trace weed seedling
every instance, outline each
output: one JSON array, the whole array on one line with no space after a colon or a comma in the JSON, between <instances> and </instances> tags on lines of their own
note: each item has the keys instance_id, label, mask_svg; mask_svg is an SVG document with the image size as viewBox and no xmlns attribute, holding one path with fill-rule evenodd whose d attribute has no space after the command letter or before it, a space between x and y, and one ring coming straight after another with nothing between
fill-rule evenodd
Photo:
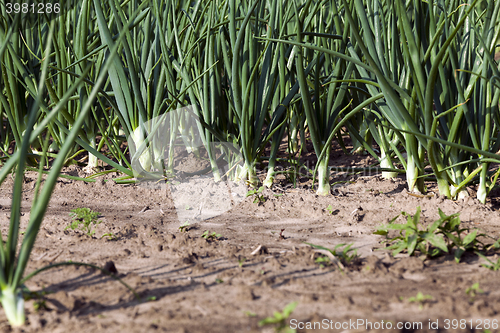
<instances>
[{"instance_id":1,"label":"weed seedling","mask_svg":"<svg viewBox=\"0 0 500 333\"><path fill-rule=\"evenodd\" d=\"M286 321L291 314L295 309L299 302L293 302L287 305L286 305L282 312L277 312L279 311L274 312L274 317L268 317L260 321L259 321L258 325L261 327L267 325L275 325L275 332L289 333L296 332L296 329L287 328Z\"/></svg>"},{"instance_id":2,"label":"weed seedling","mask_svg":"<svg viewBox=\"0 0 500 333\"><path fill-rule=\"evenodd\" d=\"M40 299L36 301L35 301L33 305L35 312L39 312L41 310L48 310L49 308L47 307L46 300L44 299Z\"/></svg>"},{"instance_id":3,"label":"weed seedling","mask_svg":"<svg viewBox=\"0 0 500 333\"><path fill-rule=\"evenodd\" d=\"M444 222L441 219L433 223L427 230L419 230L420 214L420 207L417 207L416 213L413 217L402 211L402 215L407 216L407 224L397 224L393 223L399 216L397 216L390 221L389 225L380 227L375 233L375 234L387 236L389 230L399 230L400 235L388 241L395 243L387 248L393 250L393 256L395 256L401 252L406 250L410 256L417 250L432 257L438 255L440 251L449 252L445 241L442 236L435 233L438 226Z\"/></svg>"},{"instance_id":4,"label":"weed seedling","mask_svg":"<svg viewBox=\"0 0 500 333\"><path fill-rule=\"evenodd\" d=\"M467 228L460 228L459 212L448 216L439 209L440 218L434 222L426 229L420 229L420 207L418 207L414 217L402 211L402 215L407 216L407 224L399 224L393 223L399 216L399 215L390 221L389 225L379 227L375 234L387 236L389 230L399 230L399 235L387 241L393 244L386 249L393 249L393 257L405 250L410 256L415 254L417 250L422 254L430 258L435 257L453 250L455 261L459 262L463 254L467 251L478 250L480 244L484 249L484 244L478 241L477 237L487 235L483 234L477 234L477 230L471 231ZM466 233L465 237L462 236Z\"/></svg>"},{"instance_id":5,"label":"weed seedling","mask_svg":"<svg viewBox=\"0 0 500 333\"><path fill-rule=\"evenodd\" d=\"M264 195L260 194L263 192L264 188L264 186L262 186L258 188L260 189L254 189L247 192L246 197L253 196L251 195L255 196L253 203L264 203L266 200L264 196Z\"/></svg>"},{"instance_id":6,"label":"weed seedling","mask_svg":"<svg viewBox=\"0 0 500 333\"><path fill-rule=\"evenodd\" d=\"M321 256L315 259L315 263L318 263L320 267L320 268L324 268L326 266L330 264L330 259L326 256Z\"/></svg>"},{"instance_id":7,"label":"weed seedling","mask_svg":"<svg viewBox=\"0 0 500 333\"><path fill-rule=\"evenodd\" d=\"M69 214L73 221L64 230L70 229L74 230L79 229L85 232L88 236L92 236L95 232L95 230L92 230L92 226L96 226L102 222L96 219L101 213L93 211L89 208L77 208L70 211L73 212Z\"/></svg>"},{"instance_id":8,"label":"weed seedling","mask_svg":"<svg viewBox=\"0 0 500 333\"><path fill-rule=\"evenodd\" d=\"M438 232L444 235L447 241L448 248L450 249L454 248L454 256L457 263L460 262L461 256L467 251L478 251L481 244L484 249L484 245L476 239L481 236L486 237L488 236L484 234L477 234L477 230L470 231L470 228L460 228L461 222L457 212L454 217L450 218L447 216L439 209L440 220L444 219L445 223L438 226ZM465 237L461 236L466 233Z\"/></svg>"},{"instance_id":9,"label":"weed seedling","mask_svg":"<svg viewBox=\"0 0 500 333\"><path fill-rule=\"evenodd\" d=\"M474 297L478 294L481 294L485 292L480 288L478 281L470 287L465 290L466 294L471 297L471 301L473 301Z\"/></svg>"},{"instance_id":10,"label":"weed seedling","mask_svg":"<svg viewBox=\"0 0 500 333\"><path fill-rule=\"evenodd\" d=\"M256 317L257 315L256 313L249 311L244 311L244 314L248 317Z\"/></svg>"},{"instance_id":11,"label":"weed seedling","mask_svg":"<svg viewBox=\"0 0 500 333\"><path fill-rule=\"evenodd\" d=\"M246 260L246 258L240 258L238 261L239 267L242 268Z\"/></svg>"},{"instance_id":12,"label":"weed seedling","mask_svg":"<svg viewBox=\"0 0 500 333\"><path fill-rule=\"evenodd\" d=\"M35 311L35 312L39 312L41 310L46 310L50 309L47 306L45 296L46 295L50 293L44 290L37 292L33 292L26 289L23 291L23 295L25 300L29 300L33 299L34 300L33 307Z\"/></svg>"},{"instance_id":13,"label":"weed seedling","mask_svg":"<svg viewBox=\"0 0 500 333\"><path fill-rule=\"evenodd\" d=\"M206 239L207 240L216 240L223 236L220 235L222 234L218 234L215 232L210 233L210 231L209 230L205 230L201 237Z\"/></svg>"},{"instance_id":14,"label":"weed seedling","mask_svg":"<svg viewBox=\"0 0 500 333\"><path fill-rule=\"evenodd\" d=\"M414 297L409 297L408 300L409 303L413 303L414 302L419 303L419 309L422 310L423 308L423 306L426 301L426 300L430 300L434 298L433 297L429 295L425 295L421 292L418 292L416 296Z\"/></svg>"},{"instance_id":15,"label":"weed seedling","mask_svg":"<svg viewBox=\"0 0 500 333\"><path fill-rule=\"evenodd\" d=\"M113 241L118 239L118 237L117 236L110 232L111 233L106 233L101 236L101 239L105 237L108 239L106 240Z\"/></svg>"},{"instance_id":16,"label":"weed seedling","mask_svg":"<svg viewBox=\"0 0 500 333\"><path fill-rule=\"evenodd\" d=\"M488 262L490 264L484 264L480 265L491 270L496 271L500 269L500 257L496 262L496 263L490 260L484 255L478 251L474 252L480 257Z\"/></svg>"},{"instance_id":17,"label":"weed seedling","mask_svg":"<svg viewBox=\"0 0 500 333\"><path fill-rule=\"evenodd\" d=\"M190 225L188 221L185 221L187 222L183 222L185 223L183 224L178 228L180 232L186 232L190 229L188 228Z\"/></svg>"},{"instance_id":18,"label":"weed seedling","mask_svg":"<svg viewBox=\"0 0 500 333\"><path fill-rule=\"evenodd\" d=\"M336 215L340 212L339 211L338 209L333 209L332 205L329 204L327 207L327 212L328 210L329 215Z\"/></svg>"},{"instance_id":19,"label":"weed seedling","mask_svg":"<svg viewBox=\"0 0 500 333\"><path fill-rule=\"evenodd\" d=\"M339 244L335 246L333 250L329 249L325 247L308 243L304 243L314 248L327 251L331 253L335 257L340 261L336 263L342 271L345 265L348 265L356 259L358 258L357 249L352 249L353 243L348 245L344 244ZM320 266L324 267L326 264L330 262L330 258L324 256L321 260L322 257L318 257L315 262L320 263ZM341 247L345 247L341 251L340 250Z\"/></svg>"}]
</instances>

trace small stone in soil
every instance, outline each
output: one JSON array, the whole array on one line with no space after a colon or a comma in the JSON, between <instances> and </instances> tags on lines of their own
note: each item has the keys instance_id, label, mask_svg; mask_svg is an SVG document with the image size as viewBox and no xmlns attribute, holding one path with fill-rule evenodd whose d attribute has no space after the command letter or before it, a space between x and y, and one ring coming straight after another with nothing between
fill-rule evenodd
<instances>
[{"instance_id":1,"label":"small stone in soil","mask_svg":"<svg viewBox=\"0 0 500 333\"><path fill-rule=\"evenodd\" d=\"M114 274L117 274L118 272L113 261L107 261L103 268L104 271Z\"/></svg>"}]
</instances>

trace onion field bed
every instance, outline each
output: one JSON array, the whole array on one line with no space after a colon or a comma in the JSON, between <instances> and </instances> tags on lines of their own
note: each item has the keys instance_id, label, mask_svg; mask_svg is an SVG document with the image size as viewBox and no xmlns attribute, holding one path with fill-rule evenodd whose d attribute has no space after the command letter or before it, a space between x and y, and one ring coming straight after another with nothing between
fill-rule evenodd
<instances>
[{"instance_id":1,"label":"onion field bed","mask_svg":"<svg viewBox=\"0 0 500 333\"><path fill-rule=\"evenodd\" d=\"M498 258L485 252L487 260L468 250L457 264L452 253L427 259L402 252L394 257L384 242L386 236L373 234L381 224L386 224L403 211L413 217L421 207L419 228L424 229L439 218L439 208L446 215L458 213L465 236L478 229L478 239L487 244L492 242L485 235L498 239L500 226L499 204L495 194L489 196L486 204L479 203L469 188L471 197L454 201L433 194L431 182L426 196L407 193L405 178L386 180L377 175L334 174L332 196L316 196L309 182L298 183L295 189L283 183L246 198L224 214L180 228L170 193L163 188L152 189L134 185L120 185L108 180L116 175L109 174L92 183L59 178L29 261L27 272L55 263L67 261L82 262L104 267L136 291L141 301L119 282L98 270L82 266L61 266L42 272L25 283L34 295L26 304L27 324L17 331L35 332L274 332L279 324L258 325L261 321L296 301L296 307L285 321L286 327L301 332L488 332L496 332L500 311L500 273L480 264L494 266ZM89 226L94 233L71 228L71 210L85 207L100 213L96 223ZM3 235L7 232L12 183L10 176L0 187L0 219ZM37 173L29 172L25 175L20 231L25 229ZM337 159L333 150L331 164L354 167L365 165L370 158L360 156L343 156ZM73 166L63 169L62 174L84 176L84 171ZM2 310L0 317L1 332L12 331ZM336 249L336 257L305 243ZM337 244L352 244L346 255L342 258L344 247ZM401 216L392 223L405 223L406 217Z\"/></svg>"},{"instance_id":2,"label":"onion field bed","mask_svg":"<svg viewBox=\"0 0 500 333\"><path fill-rule=\"evenodd\" d=\"M36 1L46 12L35 11L34 3L0 4L0 332L282 332L500 332L500 66L500 0L296 0L292 1L234 0L81 0L56 3Z\"/></svg>"}]
</instances>

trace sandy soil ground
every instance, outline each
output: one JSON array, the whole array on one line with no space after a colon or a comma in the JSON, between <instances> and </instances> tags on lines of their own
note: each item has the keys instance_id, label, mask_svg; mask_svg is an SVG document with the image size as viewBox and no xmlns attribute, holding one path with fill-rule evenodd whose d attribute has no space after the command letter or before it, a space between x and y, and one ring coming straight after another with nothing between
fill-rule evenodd
<instances>
[{"instance_id":1,"label":"sandy soil ground","mask_svg":"<svg viewBox=\"0 0 500 333\"><path fill-rule=\"evenodd\" d=\"M365 176L334 173L332 196L317 197L306 182L295 188L283 184L262 192L262 202L254 203L255 196L245 198L223 214L192 224L181 233L179 217L167 190L133 185L119 185L107 180L117 175L109 175L91 183L61 179L57 185L36 243L27 272L55 263L69 261L88 263L104 267L115 273L138 293L140 301L120 283L99 271L88 267L64 266L45 271L28 281L26 285L40 296L27 302L27 325L18 331L37 332L274 332L274 325L259 327L258 322L293 302L299 303L286 322L298 332L466 332L496 332L500 323L500 273L480 266L486 262L473 253L466 253L460 263L456 263L451 255L425 260L402 253L394 257L385 248L384 237L372 234L381 224L385 224L403 211L414 215L418 206L422 209L422 225L426 226L439 218L438 207L446 214L460 213L463 228L478 229L495 239L499 238L500 216L495 194L484 206L471 197L453 201L434 195L418 196L407 193L404 179L385 180L376 175ZM93 237L78 230L64 229L71 223L70 210L83 206L101 213ZM333 249L338 244L352 244L359 256L349 263L318 263L317 258L327 254L304 243L309 243ZM0 188L0 221L2 233L7 234L12 180L8 179ZM28 173L26 177L22 221L26 226L36 176ZM0 310L0 331L13 331ZM215 240L201 237L206 230L220 235ZM82 171L71 166L64 171L75 176ZM349 165L363 165L363 158L357 156ZM496 262L497 256L489 253L489 259ZM415 299L420 292L424 296L421 300ZM469 289L478 282L479 288Z\"/></svg>"}]
</instances>

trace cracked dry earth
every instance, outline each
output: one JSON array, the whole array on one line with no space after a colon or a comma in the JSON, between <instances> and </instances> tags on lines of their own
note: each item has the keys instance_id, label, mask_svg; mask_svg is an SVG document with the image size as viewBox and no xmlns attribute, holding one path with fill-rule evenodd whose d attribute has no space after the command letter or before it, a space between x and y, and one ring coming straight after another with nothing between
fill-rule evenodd
<instances>
[{"instance_id":1,"label":"cracked dry earth","mask_svg":"<svg viewBox=\"0 0 500 333\"><path fill-rule=\"evenodd\" d=\"M246 198L221 215L191 225L182 233L175 208L166 190L115 184L109 175L92 183L59 179L26 272L54 263L68 261L90 263L113 271L139 294L141 302L120 283L97 270L80 266L63 266L42 272L26 283L30 290L40 292L40 299L26 301L27 325L20 329L11 329L4 315L0 310L0 331L9 332L274 332L274 327L259 327L258 322L295 301L299 303L286 323L302 332L480 332L500 319L500 273L480 266L485 261L468 252L458 265L450 255L427 261L401 254L393 258L381 242L384 238L372 233L381 225L404 211L414 214L418 205L422 210L422 223L427 225L439 218L438 207L448 214L459 212L464 228L478 229L492 237L499 239L500 216L495 194L484 206L471 197L453 201L438 196L418 197L407 193L404 179L383 180L378 176L337 178L332 181L349 180L336 186L329 197L318 197L307 187L263 191L265 202L255 203L253 197ZM351 244L358 250L359 258L341 269L338 265L319 265L315 259L326 254L304 243L333 248L340 243ZM86 207L101 213L92 238L79 230L64 230L71 222L70 209ZM8 228L12 180L8 179L0 188L0 225L4 236ZM23 206L22 230L27 223L36 174L28 173L26 177ZM207 230L221 235L218 239L205 239L200 236ZM474 294L465 290L479 282L480 289ZM70 166L63 172L75 175L81 171ZM420 292L426 297L420 301L410 301ZM101 235L113 234L112 240ZM489 332L499 331L490 326ZM496 262L496 255L488 258Z\"/></svg>"}]
</instances>

